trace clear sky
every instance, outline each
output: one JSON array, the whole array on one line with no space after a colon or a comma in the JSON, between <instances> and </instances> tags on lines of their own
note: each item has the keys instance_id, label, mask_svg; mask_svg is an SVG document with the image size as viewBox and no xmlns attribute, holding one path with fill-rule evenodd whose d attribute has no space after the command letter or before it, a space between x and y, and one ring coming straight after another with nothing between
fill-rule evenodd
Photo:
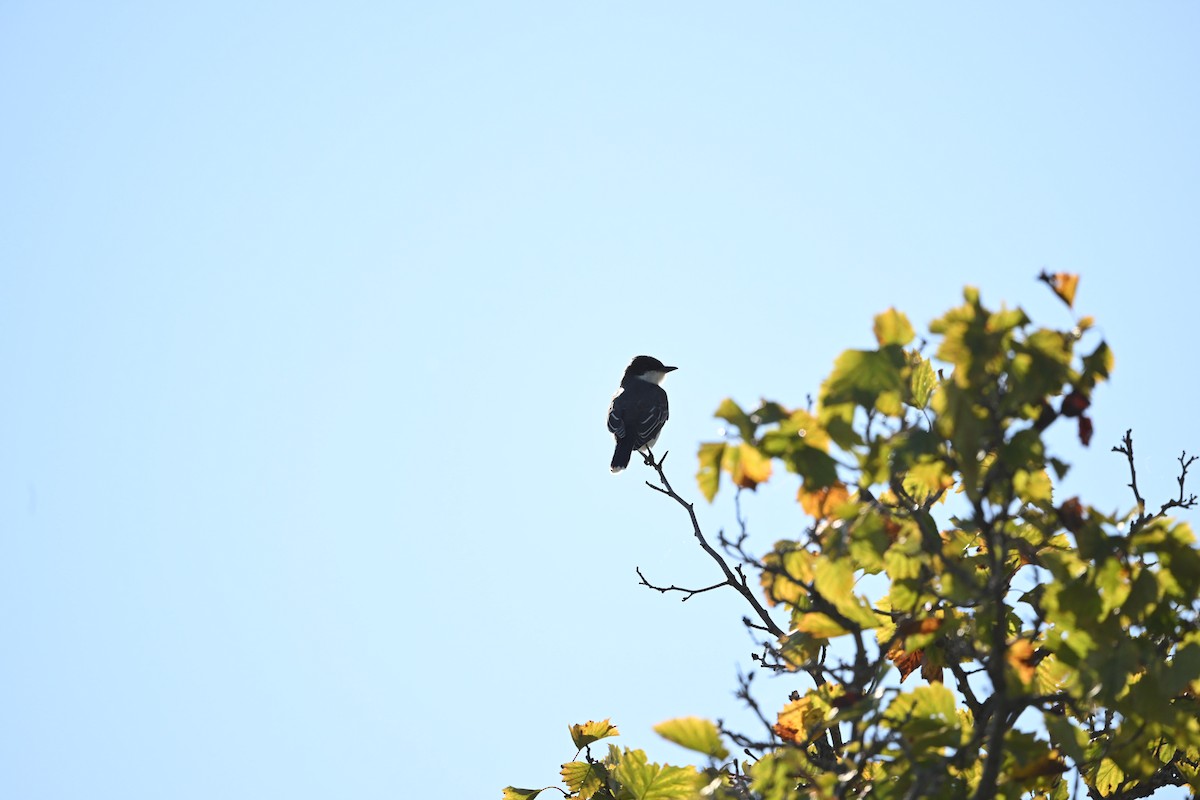
<instances>
[{"instance_id":1,"label":"clear sky","mask_svg":"<svg viewBox=\"0 0 1200 800\"><path fill-rule=\"evenodd\" d=\"M693 494L696 445L719 431L711 413L723 397L803 404L843 348L870 344L871 315L895 304L922 326L977 284L988 303L1022 305L1039 321L1064 326L1069 315L1033 278L1042 268L1082 273L1078 310L1094 315L1116 354L1115 379L1098 393L1092 449L1063 440L1061 455L1077 464L1065 490L1123 509L1130 503L1122 461L1107 449L1133 427L1143 493L1165 500L1180 449L1200 451L1195 318L1200 272L1200 7L1192 3L847 3L73 2L6 0L0 7L0 796L7 798L491 798L505 785L549 785L572 754L567 724L612 716L628 744L677 763L688 755L649 733L653 723L685 713L739 719L734 676L751 651L734 598L708 594L683 604L637 586L635 565L663 584L716 581L678 509L643 487L644 466L611 477L604 409L630 356L647 352L681 368L666 380L673 413L662 439L676 483ZM745 502L758 550L802 527L788 477ZM728 497L701 511L709 530L734 524ZM768 698L797 686L765 681Z\"/></svg>"}]
</instances>

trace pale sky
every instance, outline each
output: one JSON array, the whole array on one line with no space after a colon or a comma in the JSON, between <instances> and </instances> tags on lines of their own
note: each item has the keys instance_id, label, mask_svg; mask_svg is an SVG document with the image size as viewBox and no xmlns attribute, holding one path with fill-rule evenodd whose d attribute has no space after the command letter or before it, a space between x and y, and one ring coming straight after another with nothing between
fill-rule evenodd
<instances>
[{"instance_id":1,"label":"pale sky","mask_svg":"<svg viewBox=\"0 0 1200 800\"><path fill-rule=\"evenodd\" d=\"M990 304L1022 305L1041 324L1068 326L1071 317L1034 277L1042 269L1082 273L1077 310L1094 316L1117 356L1113 381L1096 394L1096 435L1088 451L1062 437L1059 454L1076 465L1063 490L1122 511L1130 505L1123 462L1108 449L1133 427L1143 494L1170 496L1179 450L1198 451L1195 308L1200 281L1200 7L1189 3L822 4L808 3L95 3L5 1L0 12L0 518L0 796L7 798L497 798L504 785L550 785L572 754L567 725L611 716L627 745L678 764L690 756L650 733L653 723L688 714L739 720L735 671L752 667L737 598L712 592L683 604L637 586L636 565L656 582L703 585L718 580L678 509L643 486L645 466L611 477L604 410L630 356L646 352L680 368L666 380L673 413L661 439L676 486L693 494L696 446L719 435L711 414L723 397L804 405L843 348L869 346L872 315L896 305L921 328L977 284ZM758 552L803 528L791 475L744 502ZM710 532L735 525L729 495L700 510ZM762 677L765 701L806 686Z\"/></svg>"}]
</instances>

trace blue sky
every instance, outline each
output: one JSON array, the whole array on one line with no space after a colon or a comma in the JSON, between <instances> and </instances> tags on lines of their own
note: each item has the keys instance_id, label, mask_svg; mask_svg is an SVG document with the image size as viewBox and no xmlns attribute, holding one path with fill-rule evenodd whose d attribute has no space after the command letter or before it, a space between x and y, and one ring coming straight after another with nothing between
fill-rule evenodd
<instances>
[{"instance_id":1,"label":"blue sky","mask_svg":"<svg viewBox=\"0 0 1200 800\"><path fill-rule=\"evenodd\" d=\"M571 753L567 724L612 716L627 743L677 763L687 755L649 733L653 723L682 714L740 719L732 691L750 653L736 601L712 593L682 605L636 585L635 565L660 582L707 584L716 579L678 510L641 485L643 467L610 477L603 411L630 356L647 352L681 368L667 380L673 415L663 437L677 486L690 488L697 443L718 435L711 413L723 397L803 404L843 348L869 344L872 315L894 304L922 326L977 284L989 302L1024 306L1037 321L1063 326L1070 317L1033 277L1042 269L1082 272L1078 310L1094 315L1116 354L1115 379L1098 393L1092 449L1062 441L1062 455L1077 464L1064 490L1127 508L1124 465L1107 449L1133 427L1143 493L1162 499L1175 490L1173 458L1200 445L1194 410L1200 190L1200 10L1188 3L922 4L512 3L7 3L0 12L0 468L0 796L17 798L496 797L505 784L550 785ZM801 528L786 477L745 503L759 549ZM709 530L734 524L728 497L701 511ZM768 699L796 687L773 681Z\"/></svg>"}]
</instances>

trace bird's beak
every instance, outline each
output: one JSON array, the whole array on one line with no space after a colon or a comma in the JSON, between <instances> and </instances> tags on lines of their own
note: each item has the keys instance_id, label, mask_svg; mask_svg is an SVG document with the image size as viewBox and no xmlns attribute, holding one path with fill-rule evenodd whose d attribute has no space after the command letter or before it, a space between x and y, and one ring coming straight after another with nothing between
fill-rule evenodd
<instances>
[{"instance_id":1,"label":"bird's beak","mask_svg":"<svg viewBox=\"0 0 1200 800\"><path fill-rule=\"evenodd\" d=\"M677 367L673 366L664 366L663 369L664 373L674 371L678 369Z\"/></svg>"}]
</instances>

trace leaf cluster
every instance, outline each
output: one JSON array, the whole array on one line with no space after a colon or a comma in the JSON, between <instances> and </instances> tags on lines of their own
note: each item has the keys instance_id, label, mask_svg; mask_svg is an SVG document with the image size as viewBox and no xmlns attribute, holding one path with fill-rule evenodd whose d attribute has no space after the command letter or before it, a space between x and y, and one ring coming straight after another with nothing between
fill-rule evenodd
<instances>
[{"instance_id":1,"label":"leaf cluster","mask_svg":"<svg viewBox=\"0 0 1200 800\"><path fill-rule=\"evenodd\" d=\"M1179 494L1150 514L1137 487L1131 432L1114 450L1127 458L1135 504L1124 514L1106 513L1076 497L1057 499L1054 490L1069 464L1049 451L1047 431L1067 425L1083 447L1092 441L1092 395L1113 369L1113 354L1085 316L1064 329L1035 326L1022 309L989 309L970 287L961 304L930 323L928 339L919 340L906 315L892 308L874 318L875 348L841 353L821 387L815 407L793 408L769 400L748 411L729 398L716 409L731 435L699 447L698 487L710 502L728 480L739 493L794 473L798 505L812 522L800 537L782 539L760 557L747 551L745 524L736 539L719 538L724 557L708 544L691 514L697 537L724 570L727 584L746 595L760 618L744 622L759 639L758 668L799 681L787 705L768 714L757 707L745 678L739 693L764 723L759 736L691 720L684 743L713 760L694 780L712 796L784 800L801 797L1068 798L1081 788L1092 797L1144 797L1165 784L1200 788L1200 557L1190 525L1166 517L1167 510L1195 505L1183 486L1192 459L1180 456ZM567 783L573 797L641 797L610 777L631 751L612 752L596 771L610 795L586 794L582 783ZM1062 274L1040 276L1070 308L1079 278ZM749 757L717 766L727 753L717 731ZM745 572L757 574L761 601L751 596ZM655 466L667 493L692 510L668 485L660 461Z\"/></svg>"}]
</instances>

